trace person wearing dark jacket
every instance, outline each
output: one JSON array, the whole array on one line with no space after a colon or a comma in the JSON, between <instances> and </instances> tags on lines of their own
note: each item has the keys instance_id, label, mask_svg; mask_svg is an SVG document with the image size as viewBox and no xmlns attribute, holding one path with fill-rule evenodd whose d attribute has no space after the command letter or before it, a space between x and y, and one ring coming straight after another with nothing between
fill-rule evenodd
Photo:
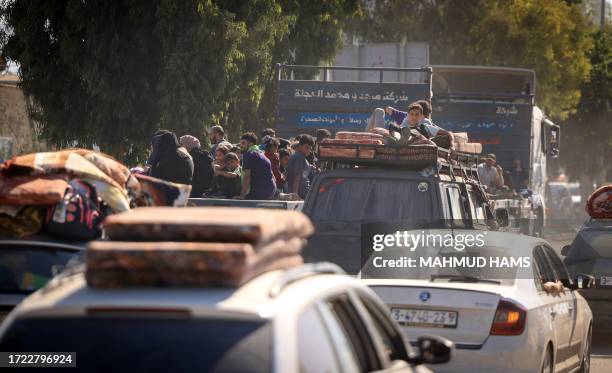
<instances>
[{"instance_id":1,"label":"person wearing dark jacket","mask_svg":"<svg viewBox=\"0 0 612 373\"><path fill-rule=\"evenodd\" d=\"M201 198L205 191L209 188L214 175L213 174L213 160L209 152L202 150L200 142L196 137L189 135L185 135L180 138L179 142L189 153L192 156L194 168L192 184L191 198Z\"/></svg>"},{"instance_id":2,"label":"person wearing dark jacket","mask_svg":"<svg viewBox=\"0 0 612 373\"><path fill-rule=\"evenodd\" d=\"M167 132L160 135L158 139L157 144L153 143L153 153L157 155L152 161L151 176L171 182L191 185L193 176L194 166L191 156L185 150L181 148L175 134L171 132Z\"/></svg>"}]
</instances>

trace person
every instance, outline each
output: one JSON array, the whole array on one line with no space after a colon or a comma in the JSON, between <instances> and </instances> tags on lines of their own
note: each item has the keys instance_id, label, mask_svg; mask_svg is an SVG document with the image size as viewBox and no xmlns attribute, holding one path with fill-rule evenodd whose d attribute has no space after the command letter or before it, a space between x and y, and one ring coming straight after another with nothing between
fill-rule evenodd
<instances>
[{"instance_id":1,"label":"person","mask_svg":"<svg viewBox=\"0 0 612 373\"><path fill-rule=\"evenodd\" d=\"M315 155L316 162L312 163L317 167L321 167L322 165L320 161L318 160L319 154L319 144L324 140L329 138L333 138L331 132L327 129L318 129L316 132L316 137L315 146L313 152Z\"/></svg>"},{"instance_id":2,"label":"person","mask_svg":"<svg viewBox=\"0 0 612 373\"><path fill-rule=\"evenodd\" d=\"M151 170L151 176L171 182L183 184L191 184L192 182L194 167L193 161L186 151L180 149L181 147L174 133L168 131L160 135L156 146L154 145L153 153L156 154Z\"/></svg>"},{"instance_id":3,"label":"person","mask_svg":"<svg viewBox=\"0 0 612 373\"><path fill-rule=\"evenodd\" d=\"M268 139L276 137L275 130L271 128L266 128L262 131L261 136L261 143L259 147L260 150L265 152L266 146Z\"/></svg>"},{"instance_id":4,"label":"person","mask_svg":"<svg viewBox=\"0 0 612 373\"><path fill-rule=\"evenodd\" d=\"M312 166L307 159L308 155L312 152L315 144L311 135L303 134L298 137L298 144L293 155L289 159L287 167L287 183L289 188L288 192L298 194L301 199L305 199L306 196L310 188L310 175L312 170Z\"/></svg>"},{"instance_id":5,"label":"person","mask_svg":"<svg viewBox=\"0 0 612 373\"><path fill-rule=\"evenodd\" d=\"M190 135L186 135L179 138L179 143L188 151L192 158L194 166L194 170L192 184L191 198L201 198L205 191L209 188L213 178L213 159L209 152L202 150L200 142L196 137Z\"/></svg>"},{"instance_id":6,"label":"person","mask_svg":"<svg viewBox=\"0 0 612 373\"><path fill-rule=\"evenodd\" d=\"M242 188L240 198L244 199L265 200L274 198L277 193L277 190L271 164L267 157L260 151L257 145L258 140L256 135L252 132L247 132L242 135L240 142L240 147L243 159L242 168Z\"/></svg>"},{"instance_id":7,"label":"person","mask_svg":"<svg viewBox=\"0 0 612 373\"><path fill-rule=\"evenodd\" d=\"M230 147L225 144L219 144L215 151L215 158L213 162L213 177L219 175L222 170L226 167L225 159L225 155L230 152Z\"/></svg>"},{"instance_id":8,"label":"person","mask_svg":"<svg viewBox=\"0 0 612 373\"><path fill-rule=\"evenodd\" d=\"M239 164L239 158L235 153L231 152L224 155L224 168L218 172L218 174L214 177L209 190L203 196L209 198L212 197L223 197L229 199L239 196L242 188L242 169Z\"/></svg>"},{"instance_id":9,"label":"person","mask_svg":"<svg viewBox=\"0 0 612 373\"><path fill-rule=\"evenodd\" d=\"M292 143L288 140L283 138L279 138L280 146L279 145L279 150L282 149L289 149L291 144Z\"/></svg>"},{"instance_id":10,"label":"person","mask_svg":"<svg viewBox=\"0 0 612 373\"><path fill-rule=\"evenodd\" d=\"M150 175L153 165L157 162L159 145L159 141L162 134L166 133L170 133L170 131L162 129L158 129L154 134L151 141L150 146L150 153L144 168L145 174Z\"/></svg>"},{"instance_id":11,"label":"person","mask_svg":"<svg viewBox=\"0 0 612 373\"><path fill-rule=\"evenodd\" d=\"M528 185L528 174L527 170L523 169L520 159L514 159L512 162L512 167L509 172L513 182L513 184L517 192L523 189L527 189Z\"/></svg>"},{"instance_id":12,"label":"person","mask_svg":"<svg viewBox=\"0 0 612 373\"><path fill-rule=\"evenodd\" d=\"M287 194L289 189L286 182L287 174L287 168L289 160L289 159L291 155L290 151L287 149L280 149L279 152L279 161L280 159L279 169L285 181L282 186L282 191Z\"/></svg>"},{"instance_id":13,"label":"person","mask_svg":"<svg viewBox=\"0 0 612 373\"><path fill-rule=\"evenodd\" d=\"M271 164L273 174L275 178L277 189L281 190L283 185L285 181L285 177L280 171L280 160L278 150L280 144L279 140L273 137L269 137L265 144L265 150L264 154L269 160Z\"/></svg>"},{"instance_id":14,"label":"person","mask_svg":"<svg viewBox=\"0 0 612 373\"><path fill-rule=\"evenodd\" d=\"M484 158L484 162L479 165L477 169L479 178L482 184L487 187L491 189L495 189L500 187L504 185L504 182L502 174L503 172L502 168L496 162L496 156L493 154L489 154Z\"/></svg>"},{"instance_id":15,"label":"person","mask_svg":"<svg viewBox=\"0 0 612 373\"><path fill-rule=\"evenodd\" d=\"M209 133L211 146L210 153L212 157L215 157L216 147L221 143L225 143L227 142L229 144L225 138L225 133L223 127L219 125L214 125L216 126L212 126Z\"/></svg>"}]
</instances>

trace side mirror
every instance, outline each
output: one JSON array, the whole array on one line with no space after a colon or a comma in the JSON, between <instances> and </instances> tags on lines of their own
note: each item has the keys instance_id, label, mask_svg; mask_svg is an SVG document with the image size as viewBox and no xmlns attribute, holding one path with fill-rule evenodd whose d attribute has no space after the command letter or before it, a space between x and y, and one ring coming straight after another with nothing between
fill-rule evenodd
<instances>
[{"instance_id":1,"label":"side mirror","mask_svg":"<svg viewBox=\"0 0 612 373\"><path fill-rule=\"evenodd\" d=\"M495 211L495 215L496 221L500 227L508 227L510 223L510 220L507 209L498 209L496 210Z\"/></svg>"},{"instance_id":2,"label":"side mirror","mask_svg":"<svg viewBox=\"0 0 612 373\"><path fill-rule=\"evenodd\" d=\"M578 289L589 289L594 287L595 283L595 277L594 277L590 275L582 274L578 274L575 281L577 290Z\"/></svg>"},{"instance_id":3,"label":"side mirror","mask_svg":"<svg viewBox=\"0 0 612 373\"><path fill-rule=\"evenodd\" d=\"M567 256L569 253L570 245L566 245L562 247L561 251L561 255L563 256Z\"/></svg>"},{"instance_id":4,"label":"side mirror","mask_svg":"<svg viewBox=\"0 0 612 373\"><path fill-rule=\"evenodd\" d=\"M455 347L453 342L445 338L432 335L427 335L418 337L417 345L419 349L419 354L410 361L413 365L426 364L440 364L447 363L451 358Z\"/></svg>"}]
</instances>

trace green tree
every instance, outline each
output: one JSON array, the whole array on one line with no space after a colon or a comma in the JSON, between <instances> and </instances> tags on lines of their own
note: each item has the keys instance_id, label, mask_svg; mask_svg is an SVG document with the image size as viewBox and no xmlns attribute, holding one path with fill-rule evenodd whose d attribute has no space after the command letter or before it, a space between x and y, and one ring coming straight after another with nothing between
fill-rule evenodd
<instances>
[{"instance_id":1,"label":"green tree","mask_svg":"<svg viewBox=\"0 0 612 373\"><path fill-rule=\"evenodd\" d=\"M590 59L592 67L589 77L581 86L581 100L576 114L571 116L564 124L563 128L561 160L571 178L581 180L587 187L587 192L592 184L600 185L612 179L612 167L609 162L612 151L612 125L611 121L612 105L612 27L609 26L603 30L597 31L594 35L594 47L590 54Z\"/></svg>"},{"instance_id":2,"label":"green tree","mask_svg":"<svg viewBox=\"0 0 612 373\"><path fill-rule=\"evenodd\" d=\"M537 76L537 103L550 115L557 118L564 118L574 111L580 99L580 83L587 77L590 66L587 55L591 47L590 28L578 5L558 0L436 0L424 1L412 0L402 1L398 0L376 1L366 0L367 15L350 29L352 35L361 37L366 41L425 41L430 43L430 59L432 64L460 64L520 67L535 69Z\"/></svg>"},{"instance_id":3,"label":"green tree","mask_svg":"<svg viewBox=\"0 0 612 373\"><path fill-rule=\"evenodd\" d=\"M179 136L186 133L201 135L207 125L219 123L226 125L234 135L244 129L269 125L271 105L262 105L263 96L272 97L270 87L274 61L316 63L322 58L330 58L340 45L342 22L337 18L346 18L352 9L358 9L357 0L343 0L303 2L283 0L222 1L204 0L179 1L165 0L146 1L130 0L81 2L56 0L40 2L13 0L0 3L0 17L10 31L0 36L0 46L4 55L20 64L23 92L32 99L31 116L36 122L43 137L58 146L98 144L104 151L133 160L144 153L154 129L162 127L176 131ZM289 53L294 59L283 58Z\"/></svg>"}]
</instances>

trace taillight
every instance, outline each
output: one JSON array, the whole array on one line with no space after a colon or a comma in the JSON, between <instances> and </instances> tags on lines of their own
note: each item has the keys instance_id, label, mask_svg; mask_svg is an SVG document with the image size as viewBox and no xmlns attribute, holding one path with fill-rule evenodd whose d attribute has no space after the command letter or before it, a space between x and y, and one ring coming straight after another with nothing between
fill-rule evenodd
<instances>
[{"instance_id":1,"label":"taillight","mask_svg":"<svg viewBox=\"0 0 612 373\"><path fill-rule=\"evenodd\" d=\"M527 313L523 307L508 300L500 300L497 308L495 314L491 328L490 335L520 335L524 331Z\"/></svg>"}]
</instances>

